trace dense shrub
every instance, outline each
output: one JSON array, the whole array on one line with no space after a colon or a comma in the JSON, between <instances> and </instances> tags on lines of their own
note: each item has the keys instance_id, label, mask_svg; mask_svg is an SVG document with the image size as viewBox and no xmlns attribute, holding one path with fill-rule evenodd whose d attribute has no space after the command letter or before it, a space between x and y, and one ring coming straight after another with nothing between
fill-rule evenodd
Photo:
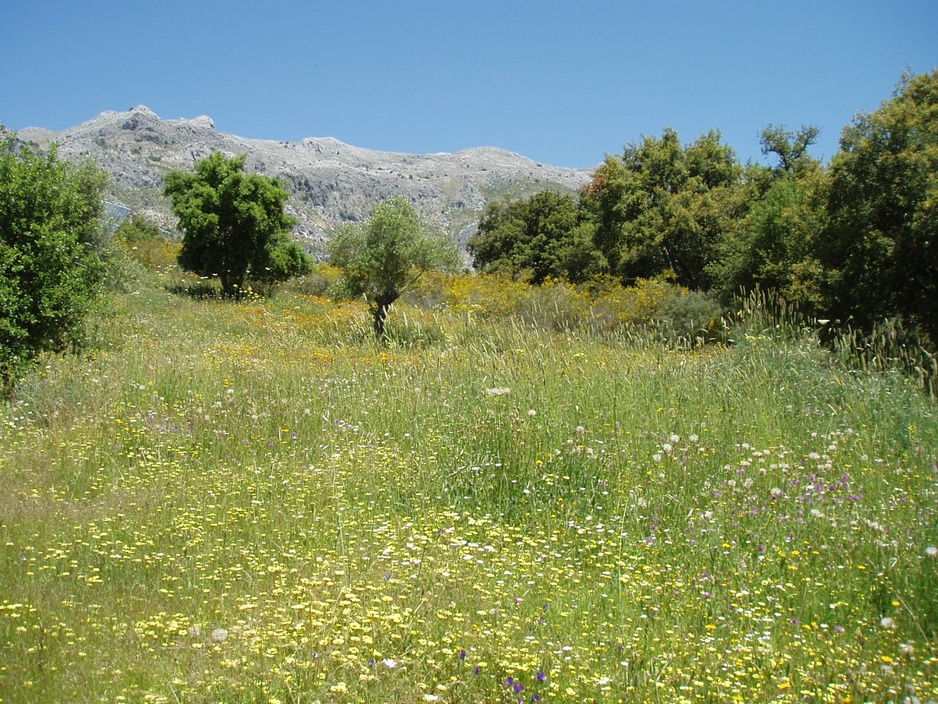
<instances>
[{"instance_id":1,"label":"dense shrub","mask_svg":"<svg viewBox=\"0 0 938 704\"><path fill-rule=\"evenodd\" d=\"M16 148L11 139L0 147L0 316L0 387L6 393L32 360L43 350L63 348L77 341L82 325L98 293L106 270L100 255L105 235L101 219L106 176L91 164L75 165L59 160L55 148L44 156L26 147Z\"/></svg>"}]
</instances>

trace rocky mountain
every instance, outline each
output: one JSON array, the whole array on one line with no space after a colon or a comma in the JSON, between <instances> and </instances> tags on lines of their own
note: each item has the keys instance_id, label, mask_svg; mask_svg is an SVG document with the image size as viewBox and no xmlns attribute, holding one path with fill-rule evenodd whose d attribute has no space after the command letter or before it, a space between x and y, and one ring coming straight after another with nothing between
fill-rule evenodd
<instances>
[{"instance_id":1,"label":"rocky mountain","mask_svg":"<svg viewBox=\"0 0 938 704\"><path fill-rule=\"evenodd\" d=\"M58 133L36 127L20 130L17 138L44 148L55 141L61 156L74 159L91 159L111 174L110 197L159 224L165 231L174 232L176 222L162 190L165 174L173 170L191 170L195 162L218 150L228 156L247 154L246 170L282 178L291 194L289 210L300 222L294 235L314 252L337 226L367 218L374 203L397 194L409 198L426 221L435 223L464 245L476 225L486 203L506 195L522 196L546 189L574 191L589 180L592 171L561 168L541 164L514 153L492 147L474 148L458 152L417 155L376 151L354 147L331 138L308 138L295 142L248 139L217 131L211 117L164 120L142 105L125 112L108 111L83 124Z\"/></svg>"}]
</instances>

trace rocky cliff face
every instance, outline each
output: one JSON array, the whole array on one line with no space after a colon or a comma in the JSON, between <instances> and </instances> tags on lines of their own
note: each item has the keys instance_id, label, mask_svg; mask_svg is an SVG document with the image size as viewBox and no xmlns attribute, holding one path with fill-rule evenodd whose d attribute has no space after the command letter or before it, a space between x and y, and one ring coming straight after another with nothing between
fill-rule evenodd
<instances>
[{"instance_id":1,"label":"rocky cliff face","mask_svg":"<svg viewBox=\"0 0 938 704\"><path fill-rule=\"evenodd\" d=\"M166 231L176 231L169 202L162 194L164 175L173 170L191 170L195 162L218 150L228 156L247 154L246 169L281 178L291 193L289 210L300 222L294 235L314 252L337 226L367 218L373 205L380 200L398 195L410 198L423 218L441 227L463 245L474 229L486 203L506 195L522 196L546 189L573 191L588 181L592 172L547 166L507 151L486 147L451 153L417 155L374 151L354 147L330 138L307 138L295 143L247 139L217 131L211 118L164 120L142 105L125 112L105 112L91 121L59 133L31 127L19 131L18 138L44 148L55 141L62 157L91 159L111 174L111 197L158 223Z\"/></svg>"}]
</instances>

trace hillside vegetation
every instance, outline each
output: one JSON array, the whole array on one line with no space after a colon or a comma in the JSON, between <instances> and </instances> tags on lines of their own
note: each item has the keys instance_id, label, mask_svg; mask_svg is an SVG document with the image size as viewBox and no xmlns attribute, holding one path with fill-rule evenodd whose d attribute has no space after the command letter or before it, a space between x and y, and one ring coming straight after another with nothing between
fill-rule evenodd
<instances>
[{"instance_id":1,"label":"hillside vegetation","mask_svg":"<svg viewBox=\"0 0 938 704\"><path fill-rule=\"evenodd\" d=\"M874 702L938 700L938 426L934 403L900 372L851 370L820 346L812 327L752 303L723 330L721 344L684 346L650 324L577 329L558 322L558 291L479 277L432 279L414 304L396 304L387 345L375 344L366 307L301 293L302 283L274 298L233 302L182 295L178 271L159 281L143 276L100 315L88 355L47 357L0 411L0 702L260 702ZM646 290L619 291L633 303L655 297Z\"/></svg>"}]
</instances>

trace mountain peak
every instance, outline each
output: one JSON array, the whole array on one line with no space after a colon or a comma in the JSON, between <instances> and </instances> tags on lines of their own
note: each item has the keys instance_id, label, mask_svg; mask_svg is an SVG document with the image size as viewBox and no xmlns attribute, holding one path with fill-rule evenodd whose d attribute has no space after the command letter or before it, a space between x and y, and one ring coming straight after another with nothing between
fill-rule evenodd
<instances>
[{"instance_id":1,"label":"mountain peak","mask_svg":"<svg viewBox=\"0 0 938 704\"><path fill-rule=\"evenodd\" d=\"M109 199L123 203L172 232L177 222L162 191L166 173L176 170L191 171L196 162L216 151L229 156L247 154L246 169L279 178L291 193L288 210L300 223L294 235L312 249L317 249L336 227L367 218L376 202L399 195L413 202L422 218L443 228L462 244L471 235L487 203L507 195L522 196L548 189L572 192L588 181L591 172L543 165L511 152L493 147L479 147L452 153L412 154L377 151L351 146L331 137L309 137L297 142L251 139L217 131L213 120L207 116L164 120L146 106L140 104L124 112L106 111L90 121L58 133L31 127L20 132L20 137L44 147L55 141L63 157L92 160L111 174Z\"/></svg>"}]
</instances>

